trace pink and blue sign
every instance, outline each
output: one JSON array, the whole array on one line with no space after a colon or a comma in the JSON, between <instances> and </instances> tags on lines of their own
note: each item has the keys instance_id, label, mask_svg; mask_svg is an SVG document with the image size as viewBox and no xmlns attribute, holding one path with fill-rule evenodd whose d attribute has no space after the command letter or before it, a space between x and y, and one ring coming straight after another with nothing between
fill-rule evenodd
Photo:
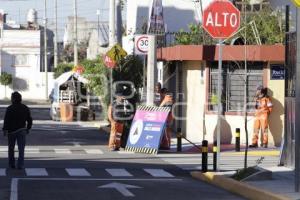
<instances>
[{"instance_id":1,"label":"pink and blue sign","mask_svg":"<svg viewBox=\"0 0 300 200\"><path fill-rule=\"evenodd\" d=\"M158 151L161 139L163 135L166 124L167 118L171 108L164 107L160 107L140 106L137 110L131 126L129 135L127 143L125 150L130 151L146 153L152 154L156 154Z\"/></svg>"}]
</instances>

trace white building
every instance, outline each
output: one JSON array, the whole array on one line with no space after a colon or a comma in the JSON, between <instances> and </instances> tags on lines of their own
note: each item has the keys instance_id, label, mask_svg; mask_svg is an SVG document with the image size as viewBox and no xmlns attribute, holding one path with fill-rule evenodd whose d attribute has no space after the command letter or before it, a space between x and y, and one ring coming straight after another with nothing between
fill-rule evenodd
<instances>
[{"instance_id":1,"label":"white building","mask_svg":"<svg viewBox=\"0 0 300 200\"><path fill-rule=\"evenodd\" d=\"M87 21L86 18L82 17L78 17L77 20L77 29L78 43L84 43L88 42L90 35L91 34L93 30L97 30L98 24L98 22L92 21ZM67 23L65 27L64 36L63 43L64 41L64 46L72 44L74 40L74 17L69 15Z\"/></svg>"},{"instance_id":2,"label":"white building","mask_svg":"<svg viewBox=\"0 0 300 200\"><path fill-rule=\"evenodd\" d=\"M44 53L44 45L43 29L38 26L34 27L15 25L13 26L6 24L5 20L0 22L1 31L0 46L0 71L1 73L5 72L11 74L13 78L13 81L11 85L7 87L7 97L9 97L12 91L20 91L24 99L31 100L46 100L46 75L44 71L44 61L43 57ZM48 30L47 32L48 36L48 46L49 50L53 48L53 36L52 32ZM48 95L53 86L53 73L49 72L48 75ZM0 84L0 99L5 98L5 87ZM48 52L48 71L51 71L51 60L53 60L52 55Z\"/></svg>"},{"instance_id":3,"label":"white building","mask_svg":"<svg viewBox=\"0 0 300 200\"><path fill-rule=\"evenodd\" d=\"M90 59L95 59L97 56L105 54L107 52L109 43L109 28L107 23L101 23L98 28L93 30L90 35L88 43L87 54L87 58Z\"/></svg>"}]
</instances>

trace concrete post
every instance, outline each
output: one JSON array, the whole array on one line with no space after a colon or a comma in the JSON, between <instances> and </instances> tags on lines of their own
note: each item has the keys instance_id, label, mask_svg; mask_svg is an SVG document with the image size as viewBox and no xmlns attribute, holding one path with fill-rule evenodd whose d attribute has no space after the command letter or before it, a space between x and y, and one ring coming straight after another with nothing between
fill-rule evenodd
<instances>
[{"instance_id":1,"label":"concrete post","mask_svg":"<svg viewBox=\"0 0 300 200\"><path fill-rule=\"evenodd\" d=\"M149 47L147 65L147 99L146 103L149 107L150 106L154 105L154 94L155 74L155 70L157 67L156 47L156 36L154 35L148 35Z\"/></svg>"}]
</instances>

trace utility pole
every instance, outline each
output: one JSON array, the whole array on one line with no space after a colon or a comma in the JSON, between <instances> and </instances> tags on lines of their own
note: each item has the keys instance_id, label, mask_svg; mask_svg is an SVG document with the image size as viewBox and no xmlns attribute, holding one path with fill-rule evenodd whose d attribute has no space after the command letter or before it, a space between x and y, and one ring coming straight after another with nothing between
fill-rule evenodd
<instances>
[{"instance_id":1,"label":"utility pole","mask_svg":"<svg viewBox=\"0 0 300 200\"><path fill-rule=\"evenodd\" d=\"M296 30L297 38L297 54L296 59L297 57L296 64L296 87L295 91L296 95L295 105L295 120L299 119L300 115L300 28L299 24L300 20L300 9L298 6L297 8L297 15L296 19L297 31ZM300 191L300 154L299 156L300 150L300 123L295 122L295 127L295 191L298 192Z\"/></svg>"},{"instance_id":2,"label":"utility pole","mask_svg":"<svg viewBox=\"0 0 300 200\"><path fill-rule=\"evenodd\" d=\"M153 106L154 104L154 84L155 78L154 79L155 72L155 70L157 67L156 48L157 44L156 37L155 35L148 35L149 47L148 53L147 68L147 97L146 102L147 106Z\"/></svg>"},{"instance_id":3,"label":"utility pole","mask_svg":"<svg viewBox=\"0 0 300 200\"><path fill-rule=\"evenodd\" d=\"M57 68L58 60L58 45L57 47L58 39L58 34L57 19L57 0L55 0L55 10L54 14L55 16L54 15L55 21L55 30L54 45L54 68Z\"/></svg>"},{"instance_id":4,"label":"utility pole","mask_svg":"<svg viewBox=\"0 0 300 200\"><path fill-rule=\"evenodd\" d=\"M100 9L97 9L96 16L97 14L97 31L98 35L97 35L99 38L100 26Z\"/></svg>"},{"instance_id":5,"label":"utility pole","mask_svg":"<svg viewBox=\"0 0 300 200\"><path fill-rule=\"evenodd\" d=\"M116 41L120 44L122 44L122 23L121 4L120 0L116 0L116 29L117 27L116 34Z\"/></svg>"},{"instance_id":6,"label":"utility pole","mask_svg":"<svg viewBox=\"0 0 300 200\"><path fill-rule=\"evenodd\" d=\"M77 25L77 0L74 0L74 66L77 66L78 64L78 34L77 30L78 32Z\"/></svg>"},{"instance_id":7,"label":"utility pole","mask_svg":"<svg viewBox=\"0 0 300 200\"><path fill-rule=\"evenodd\" d=\"M116 42L115 25L115 0L110 0L109 15L109 47L113 47L113 44L114 46ZM113 70L111 67L110 72L110 98L112 104L113 98Z\"/></svg>"},{"instance_id":8,"label":"utility pole","mask_svg":"<svg viewBox=\"0 0 300 200\"><path fill-rule=\"evenodd\" d=\"M48 65L47 48L47 39L48 41L47 36L47 0L44 0L44 60L45 76L45 96L48 101Z\"/></svg>"},{"instance_id":9,"label":"utility pole","mask_svg":"<svg viewBox=\"0 0 300 200\"><path fill-rule=\"evenodd\" d=\"M115 9L116 7L115 0L110 0L110 4L109 21L109 46L113 47L112 46L116 43L116 34L115 13L116 15Z\"/></svg>"}]
</instances>

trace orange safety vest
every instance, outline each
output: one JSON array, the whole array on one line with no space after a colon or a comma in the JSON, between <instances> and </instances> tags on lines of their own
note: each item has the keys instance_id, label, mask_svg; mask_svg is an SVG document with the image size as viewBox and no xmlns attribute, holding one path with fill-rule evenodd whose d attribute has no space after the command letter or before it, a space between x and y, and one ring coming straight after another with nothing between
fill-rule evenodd
<instances>
[{"instance_id":1,"label":"orange safety vest","mask_svg":"<svg viewBox=\"0 0 300 200\"><path fill-rule=\"evenodd\" d=\"M263 98L258 98L256 101L256 110L255 115L257 116L265 114L270 114L270 113L272 110L273 105L269 97L261 97Z\"/></svg>"}]
</instances>

